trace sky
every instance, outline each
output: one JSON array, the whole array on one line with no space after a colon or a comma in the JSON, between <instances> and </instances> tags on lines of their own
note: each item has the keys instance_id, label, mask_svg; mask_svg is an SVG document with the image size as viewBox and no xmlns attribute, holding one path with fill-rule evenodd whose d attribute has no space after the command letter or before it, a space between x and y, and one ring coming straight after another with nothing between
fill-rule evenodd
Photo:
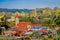
<instances>
[{"instance_id":1,"label":"sky","mask_svg":"<svg viewBox=\"0 0 60 40\"><path fill-rule=\"evenodd\" d=\"M60 9L60 0L0 0L0 8L4 8L15 9L13 8L18 9L25 9L23 8L27 9L31 9L40 8L51 7L49 8L59 7Z\"/></svg>"}]
</instances>

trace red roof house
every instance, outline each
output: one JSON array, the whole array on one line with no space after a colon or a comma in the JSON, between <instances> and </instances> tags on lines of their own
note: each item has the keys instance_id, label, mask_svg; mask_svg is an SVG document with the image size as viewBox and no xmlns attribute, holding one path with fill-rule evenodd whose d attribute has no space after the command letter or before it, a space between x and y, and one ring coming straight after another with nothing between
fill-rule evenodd
<instances>
[{"instance_id":1,"label":"red roof house","mask_svg":"<svg viewBox=\"0 0 60 40\"><path fill-rule=\"evenodd\" d=\"M42 26L42 24L31 24L31 26Z\"/></svg>"},{"instance_id":2,"label":"red roof house","mask_svg":"<svg viewBox=\"0 0 60 40\"><path fill-rule=\"evenodd\" d=\"M20 22L17 24L18 28L17 30L27 31L25 30L27 30L27 26L32 24L30 23L32 22Z\"/></svg>"}]
</instances>

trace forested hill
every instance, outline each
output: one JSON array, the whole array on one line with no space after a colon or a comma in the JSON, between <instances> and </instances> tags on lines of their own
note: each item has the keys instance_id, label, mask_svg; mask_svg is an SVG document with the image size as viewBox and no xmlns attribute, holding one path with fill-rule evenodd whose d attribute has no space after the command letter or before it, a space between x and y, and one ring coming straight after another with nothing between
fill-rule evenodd
<instances>
[{"instance_id":1,"label":"forested hill","mask_svg":"<svg viewBox=\"0 0 60 40\"><path fill-rule=\"evenodd\" d=\"M33 10L29 9L10 9L4 8L0 8L0 12L10 12L15 13L17 11L21 13L22 11L26 13L28 13Z\"/></svg>"}]
</instances>

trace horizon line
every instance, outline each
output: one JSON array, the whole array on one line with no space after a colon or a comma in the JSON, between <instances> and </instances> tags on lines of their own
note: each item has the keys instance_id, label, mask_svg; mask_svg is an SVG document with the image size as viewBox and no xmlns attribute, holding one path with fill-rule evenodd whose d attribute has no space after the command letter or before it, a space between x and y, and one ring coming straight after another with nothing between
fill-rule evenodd
<instances>
[{"instance_id":1,"label":"horizon line","mask_svg":"<svg viewBox=\"0 0 60 40\"><path fill-rule=\"evenodd\" d=\"M38 9L36 8L1 8L4 9ZM51 8L52 7L40 7L41 8L49 8L54 9L55 7ZM56 8L60 8L60 7L58 7ZM38 7L38 8L39 8L39 7Z\"/></svg>"}]
</instances>

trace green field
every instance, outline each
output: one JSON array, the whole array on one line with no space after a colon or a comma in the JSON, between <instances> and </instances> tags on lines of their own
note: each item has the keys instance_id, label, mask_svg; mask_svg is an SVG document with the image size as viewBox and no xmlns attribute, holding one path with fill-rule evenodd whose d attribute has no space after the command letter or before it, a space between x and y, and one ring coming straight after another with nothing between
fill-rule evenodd
<instances>
[{"instance_id":1,"label":"green field","mask_svg":"<svg viewBox=\"0 0 60 40\"><path fill-rule=\"evenodd\" d=\"M8 37L10 38L6 37L0 37L0 40L22 40L22 38L18 38ZM47 38L35 39L38 40L60 40L60 37L55 37L57 38ZM23 40L28 40L24 38Z\"/></svg>"}]
</instances>

